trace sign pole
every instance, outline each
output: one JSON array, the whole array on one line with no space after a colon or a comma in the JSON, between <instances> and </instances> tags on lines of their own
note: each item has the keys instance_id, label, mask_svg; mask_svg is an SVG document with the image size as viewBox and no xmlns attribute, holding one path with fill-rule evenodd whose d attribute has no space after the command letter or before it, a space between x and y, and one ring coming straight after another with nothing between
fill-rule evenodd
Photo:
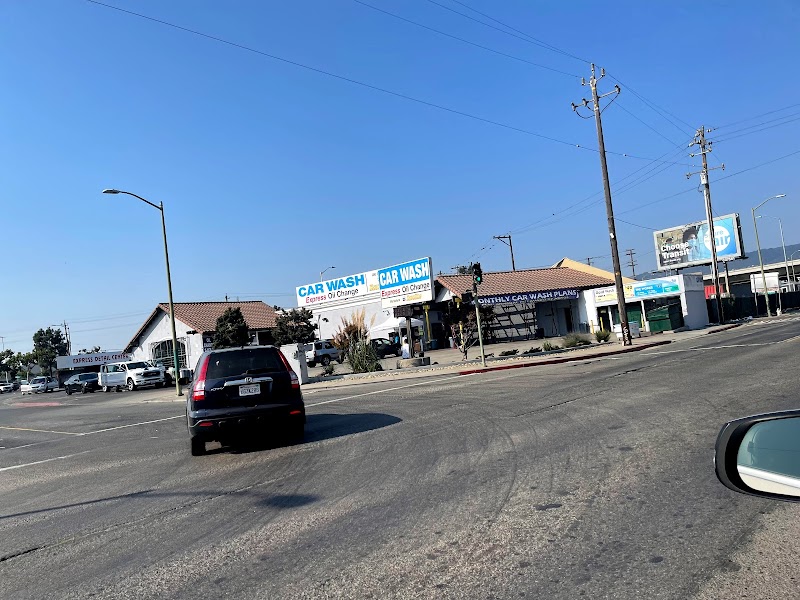
<instances>
[{"instance_id":1,"label":"sign pole","mask_svg":"<svg viewBox=\"0 0 800 600\"><path fill-rule=\"evenodd\" d=\"M473 287L477 326L481 357L482 366L485 368L486 366L486 360L484 350L480 312L479 308L480 304L478 300L478 287L474 282Z\"/></svg>"},{"instance_id":2,"label":"sign pole","mask_svg":"<svg viewBox=\"0 0 800 600\"><path fill-rule=\"evenodd\" d=\"M412 333L412 328L411 330L412 324L411 317L406 316L406 320L407 334L407 338L409 346L409 358L413 358L414 356L413 338Z\"/></svg>"}]
</instances>

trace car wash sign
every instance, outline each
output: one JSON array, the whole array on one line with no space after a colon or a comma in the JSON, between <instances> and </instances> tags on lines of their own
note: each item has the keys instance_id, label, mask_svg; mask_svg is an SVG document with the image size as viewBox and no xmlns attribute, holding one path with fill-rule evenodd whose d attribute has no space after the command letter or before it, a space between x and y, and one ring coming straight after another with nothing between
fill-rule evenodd
<instances>
[{"instance_id":1,"label":"car wash sign","mask_svg":"<svg viewBox=\"0 0 800 600\"><path fill-rule=\"evenodd\" d=\"M123 352L100 352L66 356L56 356L56 366L58 370L84 367L99 366L106 363L120 362L124 362L132 360L132 354Z\"/></svg>"},{"instance_id":2,"label":"car wash sign","mask_svg":"<svg viewBox=\"0 0 800 600\"><path fill-rule=\"evenodd\" d=\"M318 307L330 308L352 304L357 304L376 299L380 297L380 290L378 284L378 271L370 271L300 286L296 288L298 307L303 307L311 309Z\"/></svg>"},{"instance_id":3,"label":"car wash sign","mask_svg":"<svg viewBox=\"0 0 800 600\"><path fill-rule=\"evenodd\" d=\"M382 307L388 308L433 301L433 280L430 256L390 267L377 270L378 282Z\"/></svg>"},{"instance_id":4,"label":"car wash sign","mask_svg":"<svg viewBox=\"0 0 800 600\"><path fill-rule=\"evenodd\" d=\"M567 300L578 299L580 295L578 289L562 289L540 292L532 292L515 294L478 296L478 304L485 305L528 303L534 303L549 302L559 300Z\"/></svg>"}]
</instances>

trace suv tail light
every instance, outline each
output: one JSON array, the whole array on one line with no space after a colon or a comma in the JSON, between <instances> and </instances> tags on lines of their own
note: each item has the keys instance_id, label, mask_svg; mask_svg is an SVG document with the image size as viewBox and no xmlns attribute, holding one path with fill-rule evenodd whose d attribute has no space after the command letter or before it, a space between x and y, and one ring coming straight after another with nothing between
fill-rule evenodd
<instances>
[{"instance_id":1,"label":"suv tail light","mask_svg":"<svg viewBox=\"0 0 800 600\"><path fill-rule=\"evenodd\" d=\"M191 399L194 401L200 401L205 399L205 383L208 366L210 359L210 355L207 355L203 360L200 366L196 382L194 384L191 394Z\"/></svg>"},{"instance_id":2,"label":"suv tail light","mask_svg":"<svg viewBox=\"0 0 800 600\"><path fill-rule=\"evenodd\" d=\"M297 375L293 370L283 353L279 349L278 352L279 356L288 371L290 376L291 386L292 389L300 389L300 384L299 379Z\"/></svg>"}]
</instances>

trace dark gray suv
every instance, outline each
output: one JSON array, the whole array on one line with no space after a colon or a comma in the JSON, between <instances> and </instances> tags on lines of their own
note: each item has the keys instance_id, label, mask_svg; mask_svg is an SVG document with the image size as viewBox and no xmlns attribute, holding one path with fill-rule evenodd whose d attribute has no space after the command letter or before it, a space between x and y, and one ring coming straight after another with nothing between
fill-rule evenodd
<instances>
[{"instance_id":1,"label":"dark gray suv","mask_svg":"<svg viewBox=\"0 0 800 600\"><path fill-rule=\"evenodd\" d=\"M191 455L196 456L204 454L206 442L218 441L225 445L237 442L245 437L279 435L298 442L304 436L305 408L298 378L281 352L273 346L246 346L242 347L209 351L200 356L187 400L187 420L191 443Z\"/></svg>"}]
</instances>

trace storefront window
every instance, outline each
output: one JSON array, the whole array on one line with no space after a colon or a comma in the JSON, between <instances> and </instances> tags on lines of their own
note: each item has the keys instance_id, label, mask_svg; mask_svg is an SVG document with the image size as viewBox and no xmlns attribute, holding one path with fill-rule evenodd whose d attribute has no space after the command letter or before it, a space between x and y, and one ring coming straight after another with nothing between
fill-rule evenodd
<instances>
[{"instance_id":1,"label":"storefront window","mask_svg":"<svg viewBox=\"0 0 800 600\"><path fill-rule=\"evenodd\" d=\"M151 356L154 363L162 363L166 368L170 368L174 366L173 344L171 339L155 343L151 345ZM186 348L184 338L178 339L178 352L179 368L186 368L187 364L186 357Z\"/></svg>"}]
</instances>

